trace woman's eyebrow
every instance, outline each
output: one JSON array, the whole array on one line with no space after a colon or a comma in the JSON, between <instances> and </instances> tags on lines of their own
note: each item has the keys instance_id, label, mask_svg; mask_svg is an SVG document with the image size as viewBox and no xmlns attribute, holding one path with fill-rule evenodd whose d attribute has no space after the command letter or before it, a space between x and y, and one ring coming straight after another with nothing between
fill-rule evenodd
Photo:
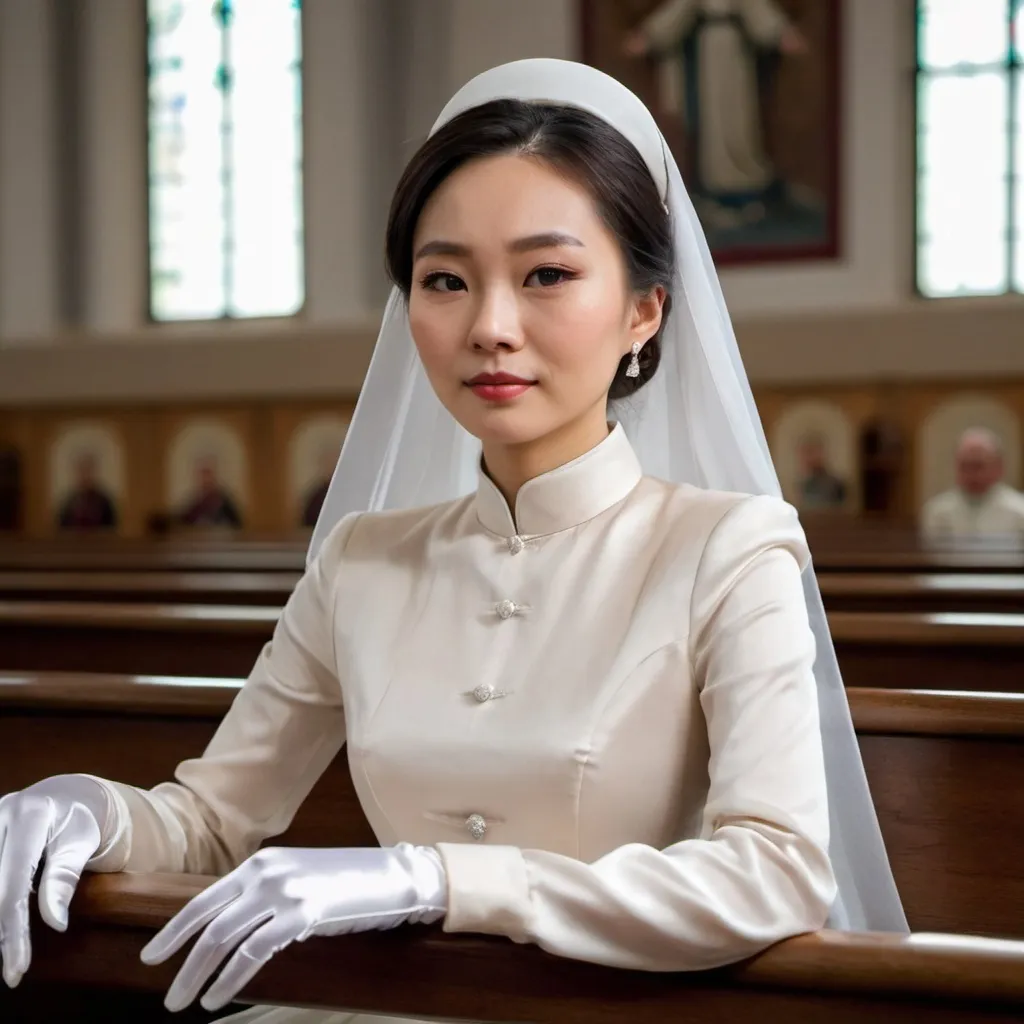
<instances>
[{"instance_id":1,"label":"woman's eyebrow","mask_svg":"<svg viewBox=\"0 0 1024 1024\"><path fill-rule=\"evenodd\" d=\"M542 248L563 247L583 247L582 241L564 232L553 231L536 234L515 240L508 247L510 251L520 253Z\"/></svg>"},{"instance_id":2,"label":"woman's eyebrow","mask_svg":"<svg viewBox=\"0 0 1024 1024\"><path fill-rule=\"evenodd\" d=\"M552 231L535 234L511 241L508 246L510 252L521 253L543 248L566 247L583 247L583 243L573 236L563 232ZM463 257L470 255L472 250L468 245L448 240L438 239L427 242L417 250L414 259L418 260L427 256L440 255Z\"/></svg>"}]
</instances>

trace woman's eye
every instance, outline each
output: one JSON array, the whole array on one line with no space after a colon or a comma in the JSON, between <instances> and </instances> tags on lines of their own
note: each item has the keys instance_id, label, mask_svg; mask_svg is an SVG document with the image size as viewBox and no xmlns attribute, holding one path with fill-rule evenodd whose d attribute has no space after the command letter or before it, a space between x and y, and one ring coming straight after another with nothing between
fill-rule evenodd
<instances>
[{"instance_id":1,"label":"woman's eye","mask_svg":"<svg viewBox=\"0 0 1024 1024\"><path fill-rule=\"evenodd\" d=\"M540 287L551 287L559 284L566 280L571 279L574 275L569 271L556 267L541 267L531 273L527 279L527 284L534 279Z\"/></svg>"},{"instance_id":2,"label":"woman's eye","mask_svg":"<svg viewBox=\"0 0 1024 1024\"><path fill-rule=\"evenodd\" d=\"M465 290L465 283L456 275L443 272L435 272L425 276L422 282L424 288L444 293Z\"/></svg>"}]
</instances>

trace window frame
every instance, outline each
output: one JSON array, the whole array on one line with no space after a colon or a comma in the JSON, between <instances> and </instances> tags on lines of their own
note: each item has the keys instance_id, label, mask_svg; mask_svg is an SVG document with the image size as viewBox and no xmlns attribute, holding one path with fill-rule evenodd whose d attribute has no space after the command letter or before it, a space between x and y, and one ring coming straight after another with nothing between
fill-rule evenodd
<instances>
[{"instance_id":1,"label":"window frame","mask_svg":"<svg viewBox=\"0 0 1024 1024\"><path fill-rule=\"evenodd\" d=\"M153 288L154 251L153 228L151 125L150 103L152 36L149 0L136 0L141 9L145 32L145 43L142 54L142 73L144 96L142 107L142 136L145 153L144 166L144 221L146 237L144 266L146 290L143 299L143 315L145 323L152 327L171 329L188 325L215 325L259 323L284 323L306 318L308 304L309 230L310 217L308 190L306 186L306 168L308 152L308 110L306 100L306 54L308 50L308 16L303 0L292 0L299 12L299 35L300 43L298 84L300 95L298 116L301 201L301 228L302 240L300 248L302 292L301 302L292 312L239 316L226 311L218 316L160 318L154 315Z\"/></svg>"},{"instance_id":2,"label":"window frame","mask_svg":"<svg viewBox=\"0 0 1024 1024\"><path fill-rule=\"evenodd\" d=\"M1024 73L1024 40L1014 41L1014 18L1024 4L1021 0L1005 0L1006 43L1003 60L996 64L976 64L965 61L947 68L932 68L923 62L923 22L927 0L915 0L913 94L914 148L913 245L913 288L916 296L929 302L956 300L999 300L1024 296L1024 273L1017 284L1014 279L1024 268L1018 268L1019 256L1015 251L1018 234L1024 232L1024 215L1018 225L1015 201L1019 189L1024 188L1024 181L1020 181L1016 147L1018 118L1024 115L1018 108L1017 88L1018 76ZM933 294L924 290L921 277L922 257L926 244L923 239L922 202L926 173L923 169L922 84L925 80L953 76L961 76L999 69L1008 93L1006 127L1008 145L1005 164L1006 213L1004 245L1006 289L991 292L965 291L947 294Z\"/></svg>"}]
</instances>

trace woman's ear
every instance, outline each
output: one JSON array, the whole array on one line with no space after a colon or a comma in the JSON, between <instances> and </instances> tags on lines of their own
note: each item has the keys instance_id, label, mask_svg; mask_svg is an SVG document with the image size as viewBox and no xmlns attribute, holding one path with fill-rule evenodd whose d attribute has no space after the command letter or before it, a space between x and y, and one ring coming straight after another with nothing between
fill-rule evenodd
<instances>
[{"instance_id":1,"label":"woman's ear","mask_svg":"<svg viewBox=\"0 0 1024 1024\"><path fill-rule=\"evenodd\" d=\"M634 297L629 330L631 342L639 342L643 344L656 334L661 325L667 292L664 286L658 285L647 292Z\"/></svg>"}]
</instances>

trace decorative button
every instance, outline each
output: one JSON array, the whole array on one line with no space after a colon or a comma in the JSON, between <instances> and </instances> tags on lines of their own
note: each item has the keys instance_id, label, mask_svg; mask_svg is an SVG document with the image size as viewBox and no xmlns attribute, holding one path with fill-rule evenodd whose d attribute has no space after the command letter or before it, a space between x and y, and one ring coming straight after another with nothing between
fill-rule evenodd
<instances>
[{"instance_id":1,"label":"decorative button","mask_svg":"<svg viewBox=\"0 0 1024 1024\"><path fill-rule=\"evenodd\" d=\"M498 615L501 619L505 620L514 615L517 609L516 603L508 598L498 603L495 608Z\"/></svg>"},{"instance_id":2,"label":"decorative button","mask_svg":"<svg viewBox=\"0 0 1024 1024\"><path fill-rule=\"evenodd\" d=\"M489 684L480 684L472 690L467 692L467 695L472 697L478 702L482 704L503 697L508 696L508 691L497 689L493 686Z\"/></svg>"},{"instance_id":3,"label":"decorative button","mask_svg":"<svg viewBox=\"0 0 1024 1024\"><path fill-rule=\"evenodd\" d=\"M524 541L520 536L516 535L508 538L508 546L509 552L513 555L519 554L524 548Z\"/></svg>"},{"instance_id":4,"label":"decorative button","mask_svg":"<svg viewBox=\"0 0 1024 1024\"><path fill-rule=\"evenodd\" d=\"M481 814L474 813L467 818L465 823L468 831L472 838L476 841L483 839L487 831L487 822Z\"/></svg>"}]
</instances>

